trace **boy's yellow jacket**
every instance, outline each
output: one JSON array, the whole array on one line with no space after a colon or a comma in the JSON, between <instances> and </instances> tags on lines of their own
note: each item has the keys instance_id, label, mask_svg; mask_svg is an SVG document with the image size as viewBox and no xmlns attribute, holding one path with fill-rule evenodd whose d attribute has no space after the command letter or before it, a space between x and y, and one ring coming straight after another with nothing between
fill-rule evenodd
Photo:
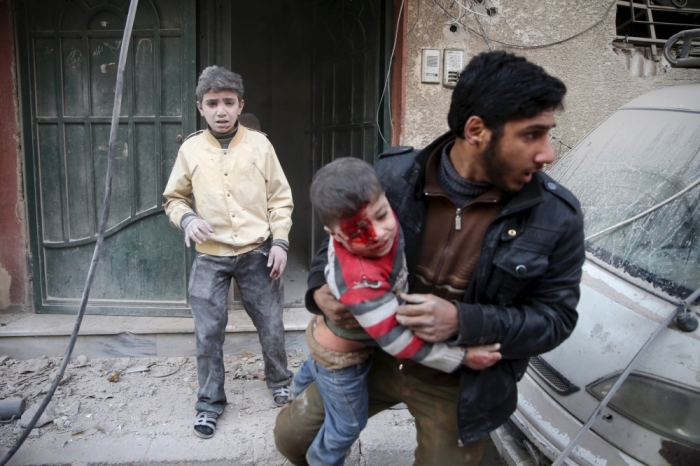
<instances>
[{"instance_id":1,"label":"boy's yellow jacket","mask_svg":"<svg viewBox=\"0 0 700 466\"><path fill-rule=\"evenodd\" d=\"M166 199L165 209L172 225L179 228L182 219L185 214L194 212L212 226L213 233L206 242L196 246L196 251L217 256L234 256L255 249L271 235L273 239L287 240L292 223L291 217L293 206L291 190L272 145L264 135L239 125L237 133L230 143L228 149L222 149L217 139L207 130L187 139L182 145L163 195Z\"/></svg>"}]
</instances>

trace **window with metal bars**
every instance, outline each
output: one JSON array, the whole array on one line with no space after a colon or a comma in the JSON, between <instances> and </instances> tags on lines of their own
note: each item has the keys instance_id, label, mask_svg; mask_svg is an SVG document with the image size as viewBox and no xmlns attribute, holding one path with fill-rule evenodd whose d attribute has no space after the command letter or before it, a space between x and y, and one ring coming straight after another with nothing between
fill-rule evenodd
<instances>
[{"instance_id":1,"label":"window with metal bars","mask_svg":"<svg viewBox=\"0 0 700 466\"><path fill-rule=\"evenodd\" d=\"M663 44L673 35L683 30L700 28L700 0L618 0L616 16L616 35L615 43L647 48L649 55L657 62L662 52ZM695 41L691 50L691 55L700 57L700 41Z\"/></svg>"}]
</instances>

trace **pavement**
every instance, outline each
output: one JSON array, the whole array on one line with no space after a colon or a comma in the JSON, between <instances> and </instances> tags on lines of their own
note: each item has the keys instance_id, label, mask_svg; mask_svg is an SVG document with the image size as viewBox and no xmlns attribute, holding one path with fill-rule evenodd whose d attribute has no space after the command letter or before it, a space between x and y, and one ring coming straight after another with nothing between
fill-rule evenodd
<instances>
[{"instance_id":1,"label":"pavement","mask_svg":"<svg viewBox=\"0 0 700 466\"><path fill-rule=\"evenodd\" d=\"M219 419L215 437L205 440L196 437L192 431L197 384L196 367L189 331L191 319L176 321L160 318L86 316L79 340L91 337L93 341L76 347L61 384L53 397L41 426L35 428L8 465L232 465L289 465L275 448L272 431L278 411L265 384L259 346L252 338L244 317L234 314L230 320L235 323L226 333L231 344L225 352L227 408ZM14 445L32 411L43 399L52 377L61 363L58 343L66 337L64 328L72 328L73 316L0 314L0 399L20 396L26 400L26 418L0 424L0 457ZM373 417L347 457L346 465L411 465L416 444L414 421L408 410L398 407ZM298 335L308 321L306 310L286 310L285 323L290 335L287 346L290 368L295 371L306 356L306 349ZM125 334L145 338L155 335L155 344L130 348L109 347L108 356L98 342ZM481 466L505 466L504 462L489 439ZM157 332L172 331L168 345L159 347L156 341L164 335Z\"/></svg>"}]
</instances>

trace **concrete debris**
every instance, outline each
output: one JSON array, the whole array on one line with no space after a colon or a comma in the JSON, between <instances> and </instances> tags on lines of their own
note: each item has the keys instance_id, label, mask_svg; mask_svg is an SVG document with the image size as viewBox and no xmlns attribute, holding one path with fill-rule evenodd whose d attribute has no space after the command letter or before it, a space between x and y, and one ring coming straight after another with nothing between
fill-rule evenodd
<instances>
[{"instance_id":1,"label":"concrete debris","mask_svg":"<svg viewBox=\"0 0 700 466\"><path fill-rule=\"evenodd\" d=\"M99 423L93 422L81 424L71 427L70 431L73 438L84 438L96 434L102 430Z\"/></svg>"},{"instance_id":2,"label":"concrete debris","mask_svg":"<svg viewBox=\"0 0 700 466\"><path fill-rule=\"evenodd\" d=\"M111 373L110 373L108 377L107 378L108 381L111 382L115 383L119 381L120 376L120 372L119 371L115 371Z\"/></svg>"},{"instance_id":3,"label":"concrete debris","mask_svg":"<svg viewBox=\"0 0 700 466\"><path fill-rule=\"evenodd\" d=\"M36 423L34 427L41 427L47 424L52 422L56 417L54 405L52 402L50 402ZM20 424L23 427L27 427L34 416L37 412L41 402L38 402L31 406L23 413L21 417Z\"/></svg>"},{"instance_id":4,"label":"concrete debris","mask_svg":"<svg viewBox=\"0 0 700 466\"><path fill-rule=\"evenodd\" d=\"M70 372L66 370L63 375L58 385L62 385L71 379L72 376ZM53 383L58 374L58 369L57 369L53 371L52 371L49 376L49 383Z\"/></svg>"},{"instance_id":5,"label":"concrete debris","mask_svg":"<svg viewBox=\"0 0 700 466\"><path fill-rule=\"evenodd\" d=\"M70 365L71 378L58 388L41 422L10 463L34 466L57 463L78 465L97 464L145 464L151 461L160 464L243 464L279 465L285 462L274 446L273 429L278 409L272 403L271 392L261 380L264 375L264 365L257 354L248 351L224 356L227 370L225 388L228 404L218 420L216 436L206 441L195 437L191 429L198 386L195 357L94 359L83 361L84 366ZM388 410L371 419L362 436L361 451L356 444L346 464L352 466L371 464L395 465L411 463L415 442L415 428L409 410ZM0 449L14 445L43 399L35 393L46 384L50 370L62 364L60 358L40 359L44 372L27 376L21 371L27 367L40 367L29 361L7 360L0 368L0 381L28 379L16 384L16 396L25 398L29 408L22 420L0 425ZM304 351L298 351L288 354L288 366L296 368L308 357ZM122 374L118 384L108 381L106 375L116 371ZM123 375L128 368L146 368L150 370Z\"/></svg>"},{"instance_id":6,"label":"concrete debris","mask_svg":"<svg viewBox=\"0 0 700 466\"><path fill-rule=\"evenodd\" d=\"M9 360L9 356L5 355L1 355L3 356L0 356L0 365L6 364L4 363Z\"/></svg>"},{"instance_id":7,"label":"concrete debris","mask_svg":"<svg viewBox=\"0 0 700 466\"><path fill-rule=\"evenodd\" d=\"M26 361L20 361L18 365L19 366L18 370L19 374L34 373L41 373L47 370L51 365L51 361L47 359L37 359Z\"/></svg>"},{"instance_id":8,"label":"concrete debris","mask_svg":"<svg viewBox=\"0 0 700 466\"><path fill-rule=\"evenodd\" d=\"M77 415L80 411L80 401L75 401L62 411L62 413L66 415L71 417Z\"/></svg>"}]
</instances>

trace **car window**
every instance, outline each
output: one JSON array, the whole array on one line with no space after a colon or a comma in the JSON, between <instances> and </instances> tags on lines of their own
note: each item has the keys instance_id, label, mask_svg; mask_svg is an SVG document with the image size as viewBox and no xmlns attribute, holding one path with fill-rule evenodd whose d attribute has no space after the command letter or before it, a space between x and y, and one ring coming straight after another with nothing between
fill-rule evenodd
<instances>
[{"instance_id":1,"label":"car window","mask_svg":"<svg viewBox=\"0 0 700 466\"><path fill-rule=\"evenodd\" d=\"M587 237L643 212L676 194L700 178L700 114L680 111L625 109L614 114L591 133L552 169L550 174L575 194L581 202L585 218L585 233ZM700 185L650 214L627 225L587 241L586 246L595 256L638 277L642 278L671 294L684 298L700 286Z\"/></svg>"}]
</instances>

